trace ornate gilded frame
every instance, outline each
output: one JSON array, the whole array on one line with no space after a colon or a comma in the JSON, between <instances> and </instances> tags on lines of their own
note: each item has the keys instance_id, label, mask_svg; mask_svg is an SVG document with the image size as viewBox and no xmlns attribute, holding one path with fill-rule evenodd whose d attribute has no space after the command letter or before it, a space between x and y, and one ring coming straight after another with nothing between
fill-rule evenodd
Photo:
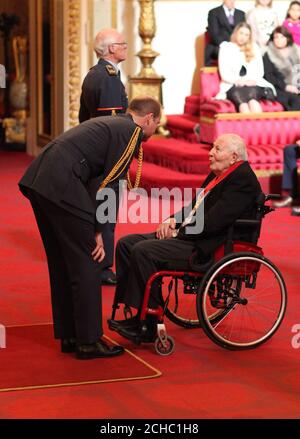
<instances>
[{"instance_id":1,"label":"ornate gilded frame","mask_svg":"<svg viewBox=\"0 0 300 439\"><path fill-rule=\"evenodd\" d=\"M67 54L68 60L67 59L68 82L68 126L72 127L78 124L78 116L81 87L81 65L80 61L81 47L81 4L80 0L68 0L67 15Z\"/></svg>"},{"instance_id":2,"label":"ornate gilded frame","mask_svg":"<svg viewBox=\"0 0 300 439\"><path fill-rule=\"evenodd\" d=\"M53 32L54 10L54 0L36 0L36 28L37 32L36 37L36 47L37 65L36 86L37 112L37 142L40 147L45 146L54 136L54 89L55 85L54 82L54 43ZM50 11L49 16L49 37L50 53L45 53L44 47L45 45L45 34L46 30L45 27L46 25L43 21L43 7L45 2L48 2ZM49 130L45 131L45 111L44 113L45 104L44 100L45 98L44 93L46 82L50 85L50 106L48 115L49 119ZM46 78L43 73L43 62L48 62L50 67L49 75Z\"/></svg>"}]
</instances>

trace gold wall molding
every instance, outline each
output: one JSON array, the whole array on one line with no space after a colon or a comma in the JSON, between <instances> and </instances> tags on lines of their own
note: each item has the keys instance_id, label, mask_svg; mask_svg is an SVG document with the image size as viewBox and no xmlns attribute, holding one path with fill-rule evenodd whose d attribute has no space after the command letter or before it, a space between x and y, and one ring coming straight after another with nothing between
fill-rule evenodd
<instances>
[{"instance_id":1,"label":"gold wall molding","mask_svg":"<svg viewBox=\"0 0 300 439\"><path fill-rule=\"evenodd\" d=\"M113 28L117 28L118 24L118 13L117 0L111 0L111 27Z\"/></svg>"},{"instance_id":2,"label":"gold wall molding","mask_svg":"<svg viewBox=\"0 0 300 439\"><path fill-rule=\"evenodd\" d=\"M69 116L69 127L72 127L78 124L79 102L80 98L81 82L80 60L81 46L81 0L68 0L67 17L68 29L67 33L68 63L68 84L69 106L68 110Z\"/></svg>"}]
</instances>

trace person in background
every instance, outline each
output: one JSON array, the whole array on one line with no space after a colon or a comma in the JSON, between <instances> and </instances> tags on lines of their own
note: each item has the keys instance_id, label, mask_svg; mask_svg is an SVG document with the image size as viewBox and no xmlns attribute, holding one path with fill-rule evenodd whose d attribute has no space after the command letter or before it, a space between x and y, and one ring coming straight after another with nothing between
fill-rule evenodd
<instances>
[{"instance_id":1,"label":"person in background","mask_svg":"<svg viewBox=\"0 0 300 439\"><path fill-rule=\"evenodd\" d=\"M248 23L251 27L253 36L253 41L258 44L263 54L271 34L275 27L279 25L279 23L276 11L272 8L272 0L256 0L254 8L250 10L247 14L246 18Z\"/></svg>"},{"instance_id":2,"label":"person in background","mask_svg":"<svg viewBox=\"0 0 300 439\"><path fill-rule=\"evenodd\" d=\"M83 82L80 100L79 121L81 123L93 117L113 115L119 113L125 113L128 106L128 101L124 86L121 80L118 64L125 60L127 55L127 45L122 34L120 34L116 29L110 28L100 30L94 39L94 50L98 59L98 63L90 69Z\"/></svg>"},{"instance_id":3,"label":"person in background","mask_svg":"<svg viewBox=\"0 0 300 439\"><path fill-rule=\"evenodd\" d=\"M292 34L294 41L295 44L300 45L300 2L298 1L292 1L290 4L288 9L286 18L283 23L283 26L288 29L288 31Z\"/></svg>"},{"instance_id":4,"label":"person in background","mask_svg":"<svg viewBox=\"0 0 300 439\"><path fill-rule=\"evenodd\" d=\"M275 88L263 78L264 74L263 62L261 52L258 46L252 43L251 30L250 26L245 22L237 25L231 37L231 41L222 43L220 47L219 56L219 70L221 78L220 90L215 99L229 99L235 104L236 110L242 113L260 113L262 110L259 100L269 97L274 97L276 93ZM266 96L267 91L270 96Z\"/></svg>"},{"instance_id":5,"label":"person in background","mask_svg":"<svg viewBox=\"0 0 300 439\"><path fill-rule=\"evenodd\" d=\"M291 214L294 216L300 216L300 205L298 183L297 165L297 161L300 157L300 140L297 140L295 144L285 146L283 153L284 161L284 165L282 181L282 193L283 199L280 201L274 203L274 206L279 208L292 206Z\"/></svg>"},{"instance_id":6,"label":"person in background","mask_svg":"<svg viewBox=\"0 0 300 439\"><path fill-rule=\"evenodd\" d=\"M273 31L266 53L267 57L280 72L285 82L285 91L294 94L296 102L298 98L300 89L299 80L300 51L300 47L293 42L293 38L290 32L284 26L279 26ZM282 98L281 94L279 98Z\"/></svg>"},{"instance_id":7,"label":"person in background","mask_svg":"<svg viewBox=\"0 0 300 439\"><path fill-rule=\"evenodd\" d=\"M292 35L285 27L281 26L275 29L272 35L263 58L265 74L264 75L265 79L274 85L277 95L276 100L281 103L285 110L290 111L300 111L300 99L299 90L297 86L297 81L296 70L294 74L295 64L300 63L300 47L294 44Z\"/></svg>"},{"instance_id":8,"label":"person in background","mask_svg":"<svg viewBox=\"0 0 300 439\"><path fill-rule=\"evenodd\" d=\"M124 86L121 80L118 64L126 59L127 53L127 45L122 34L120 34L116 29L110 28L100 30L94 39L94 49L98 59L98 64L91 68L84 80L82 86L82 91L80 100L79 121L81 123L93 117L113 115L125 112L128 106L128 101ZM112 269L114 254L114 239L115 223L107 223L102 232L104 242L106 250L106 255L103 263L102 280L102 284L107 285L116 285L116 276ZM90 182L90 189L93 194L99 186L99 179Z\"/></svg>"},{"instance_id":9,"label":"person in background","mask_svg":"<svg viewBox=\"0 0 300 439\"><path fill-rule=\"evenodd\" d=\"M205 48L205 65L209 66L218 60L219 45L224 41L229 41L234 28L239 23L245 21L245 13L242 11L235 8L235 0L224 0L222 5L209 11L208 18L208 24L207 31L209 40Z\"/></svg>"}]
</instances>

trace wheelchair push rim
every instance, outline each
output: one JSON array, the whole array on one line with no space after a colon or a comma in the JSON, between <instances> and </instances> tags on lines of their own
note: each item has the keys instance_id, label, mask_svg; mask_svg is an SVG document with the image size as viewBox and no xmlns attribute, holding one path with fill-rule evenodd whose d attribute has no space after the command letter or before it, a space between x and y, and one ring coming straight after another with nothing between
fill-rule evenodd
<instances>
[{"instance_id":1,"label":"wheelchair push rim","mask_svg":"<svg viewBox=\"0 0 300 439\"><path fill-rule=\"evenodd\" d=\"M241 350L254 348L266 342L278 329L283 319L287 302L287 296L285 284L281 274L275 265L265 257L251 253L230 254L214 265L203 278L200 287L200 291L197 297L197 312L201 326L210 339L221 347L234 350ZM221 318L211 319L214 310L222 309Z\"/></svg>"}]
</instances>

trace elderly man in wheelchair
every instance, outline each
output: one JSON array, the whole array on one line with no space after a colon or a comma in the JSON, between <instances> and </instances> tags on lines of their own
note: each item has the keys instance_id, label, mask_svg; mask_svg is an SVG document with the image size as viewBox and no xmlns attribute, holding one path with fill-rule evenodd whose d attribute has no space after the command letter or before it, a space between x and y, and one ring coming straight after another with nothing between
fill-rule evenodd
<instances>
[{"instance_id":1,"label":"elderly man in wheelchair","mask_svg":"<svg viewBox=\"0 0 300 439\"><path fill-rule=\"evenodd\" d=\"M224 134L217 139L209 153L210 173L202 185L204 189L196 196L190 206L161 223L155 233L128 235L119 240L116 250L117 284L113 307L112 317L108 322L110 328L137 344L144 342L155 342L156 351L163 356L173 352L174 340L167 333L164 323L165 315L176 324L188 328L201 327L214 342L223 347L231 349L249 349L261 344L271 337L278 328L283 318L286 306L286 288L279 270L264 256L261 248L256 245L259 237L262 218L273 209L264 204L268 198L262 192L258 181L247 160L246 146L242 138L234 134ZM125 304L125 320L115 320L115 315L120 303ZM195 219L200 211L203 225L200 231ZM132 307L138 311L132 317Z\"/></svg>"}]
</instances>

